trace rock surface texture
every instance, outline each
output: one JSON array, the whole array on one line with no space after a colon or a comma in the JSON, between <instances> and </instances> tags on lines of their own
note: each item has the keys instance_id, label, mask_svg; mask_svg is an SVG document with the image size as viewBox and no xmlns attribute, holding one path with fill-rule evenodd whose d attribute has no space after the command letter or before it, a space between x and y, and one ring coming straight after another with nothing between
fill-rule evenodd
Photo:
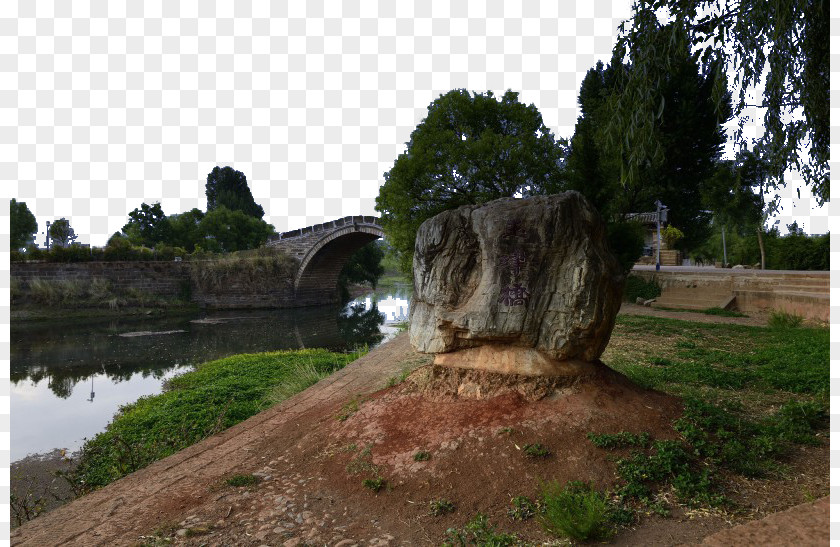
<instances>
[{"instance_id":1,"label":"rock surface texture","mask_svg":"<svg viewBox=\"0 0 840 547\"><path fill-rule=\"evenodd\" d=\"M523 199L505 198L479 206L466 206L442 213L424 222L418 230L414 258L414 291L410 321L410 341L421 352L438 354L438 364L529 375L578 374L583 364L596 361L608 343L621 300L624 274L607 245L605 226L595 209L577 191Z\"/></svg>"}]
</instances>

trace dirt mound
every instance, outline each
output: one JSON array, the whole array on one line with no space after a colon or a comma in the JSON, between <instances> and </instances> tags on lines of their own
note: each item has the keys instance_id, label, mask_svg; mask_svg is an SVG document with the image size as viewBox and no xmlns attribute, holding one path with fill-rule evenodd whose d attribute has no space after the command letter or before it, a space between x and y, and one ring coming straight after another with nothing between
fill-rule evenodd
<instances>
[{"instance_id":1,"label":"dirt mound","mask_svg":"<svg viewBox=\"0 0 840 547\"><path fill-rule=\"evenodd\" d=\"M332 492L331 497L348 505L365 507L385 529L401 529L401 539L438 541L446 527L460 525L478 512L510 522L504 513L514 495L536 496L541 481L587 480L602 489L614 482L614 463L607 452L593 447L586 433L649 432L655 438L673 438L672 422L682 409L676 398L636 387L619 374L601 365L594 374L575 379L513 378L491 373L426 365L413 373L403 384L374 393L349 415L347 407L338 413L347 419L324 421L309 439L307 455L288 453L289 461L303 476L319 476L319 488ZM455 504L457 514L430 519L429 502L442 499ZM523 449L527 444L540 444L551 453L545 457L529 457ZM540 532L535 526L522 527L521 533L527 536ZM376 494L364 485L375 486L378 478L384 488Z\"/></svg>"}]
</instances>

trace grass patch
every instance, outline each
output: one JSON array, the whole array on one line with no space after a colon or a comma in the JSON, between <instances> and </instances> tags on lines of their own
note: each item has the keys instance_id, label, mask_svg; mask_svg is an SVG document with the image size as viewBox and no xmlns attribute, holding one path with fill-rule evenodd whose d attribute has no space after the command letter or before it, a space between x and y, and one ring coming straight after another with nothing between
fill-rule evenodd
<instances>
[{"instance_id":1,"label":"grass patch","mask_svg":"<svg viewBox=\"0 0 840 547\"><path fill-rule=\"evenodd\" d=\"M422 450L417 452L413 455L413 457L414 461L419 462L424 461L428 461L430 458L430 454L428 451Z\"/></svg>"},{"instance_id":2,"label":"grass patch","mask_svg":"<svg viewBox=\"0 0 840 547\"><path fill-rule=\"evenodd\" d=\"M288 369L288 373L279 384L273 387L269 395L269 400L273 403L279 403L308 388L330 375L333 371L326 369L319 369L312 360L305 362L298 362L291 365Z\"/></svg>"},{"instance_id":3,"label":"grass patch","mask_svg":"<svg viewBox=\"0 0 840 547\"><path fill-rule=\"evenodd\" d=\"M287 382L304 365L313 367L320 373L327 374L343 367L349 362L350 356L319 349L238 355L201 364L195 370L170 379L163 394L145 397L123 407L104 431L86 442L82 448L77 468L66 477L81 491L96 489L250 417L273 404L274 388Z\"/></svg>"},{"instance_id":4,"label":"grass patch","mask_svg":"<svg viewBox=\"0 0 840 547\"><path fill-rule=\"evenodd\" d=\"M527 444L523 446L522 451L524 455L530 458L545 458L550 457L551 453L548 448L539 443L535 443L533 444Z\"/></svg>"},{"instance_id":5,"label":"grass patch","mask_svg":"<svg viewBox=\"0 0 840 547\"><path fill-rule=\"evenodd\" d=\"M603 361L641 385L684 397L684 413L673 425L676 439L653 440L646 434L591 432L588 437L592 443L606 450L629 450L615 459L619 480L615 494L628 506L667 516L669 499L688 506L729 506L727 494L734 486L733 477L783 479L786 461L796 444L823 445L828 426L829 366L829 329L813 328L781 328L703 323L639 316L619 316ZM613 511L611 519L616 522L620 512Z\"/></svg>"},{"instance_id":6,"label":"grass patch","mask_svg":"<svg viewBox=\"0 0 840 547\"><path fill-rule=\"evenodd\" d=\"M516 535L499 532L498 533L485 515L479 513L461 529L451 528L446 531L446 538L443 544L445 546L460 547L470 545L475 545L497 547L505 547L520 544L519 540Z\"/></svg>"},{"instance_id":7,"label":"grass patch","mask_svg":"<svg viewBox=\"0 0 840 547\"><path fill-rule=\"evenodd\" d=\"M543 485L542 499L544 511L539 517L540 522L547 532L557 537L563 537L579 541L606 539L614 533L609 523L611 505L606 495L593 489L588 485L574 480L563 487L555 481Z\"/></svg>"},{"instance_id":8,"label":"grass patch","mask_svg":"<svg viewBox=\"0 0 840 547\"><path fill-rule=\"evenodd\" d=\"M430 514L434 516L439 516L453 512L454 512L455 508L454 504L450 501L445 499L440 499L431 501L429 505L430 509Z\"/></svg>"},{"instance_id":9,"label":"grass patch","mask_svg":"<svg viewBox=\"0 0 840 547\"><path fill-rule=\"evenodd\" d=\"M251 486L255 485L259 482L259 478L254 475L250 474L238 474L230 477L225 481L227 485L235 487L240 487Z\"/></svg>"},{"instance_id":10,"label":"grass patch","mask_svg":"<svg viewBox=\"0 0 840 547\"><path fill-rule=\"evenodd\" d=\"M781 310L775 310L770 315L768 319L768 327L775 329L791 329L800 327L803 321L803 317L798 315L785 312Z\"/></svg>"}]
</instances>

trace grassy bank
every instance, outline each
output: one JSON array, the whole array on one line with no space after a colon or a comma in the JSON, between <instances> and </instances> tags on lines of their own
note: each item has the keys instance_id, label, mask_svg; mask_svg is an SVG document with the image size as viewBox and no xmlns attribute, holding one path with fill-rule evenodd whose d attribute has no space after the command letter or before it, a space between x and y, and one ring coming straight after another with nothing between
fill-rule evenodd
<instances>
[{"instance_id":1,"label":"grassy bank","mask_svg":"<svg viewBox=\"0 0 840 547\"><path fill-rule=\"evenodd\" d=\"M170 380L164 393L143 398L123 407L104 432L97 435L84 444L74 470L66 476L79 495L98 488L240 422L310 386L360 356L362 352L351 354L335 353L320 349L238 355L201 364L195 370Z\"/></svg>"},{"instance_id":2,"label":"grassy bank","mask_svg":"<svg viewBox=\"0 0 840 547\"><path fill-rule=\"evenodd\" d=\"M610 489L599 492L578 481L541 483L536 500L521 495L513 498L507 514L514 520L531 520L551 535L573 541L608 540L625 527L637 525L652 515L718 514L734 520L756 517L756 506L790 507L828 494L828 465L829 329L784 326L762 327L693 322L644 316L619 315L603 361L638 384L682 397L685 409L668 438L656 438L647 431L589 431L588 441L615 461L615 479ZM518 537L505 531L503 520L492 523L481 513L460 528L448 529L446 545L484 544L521 545ZM809 463L824 462L808 469L801 468L803 454Z\"/></svg>"}]
</instances>

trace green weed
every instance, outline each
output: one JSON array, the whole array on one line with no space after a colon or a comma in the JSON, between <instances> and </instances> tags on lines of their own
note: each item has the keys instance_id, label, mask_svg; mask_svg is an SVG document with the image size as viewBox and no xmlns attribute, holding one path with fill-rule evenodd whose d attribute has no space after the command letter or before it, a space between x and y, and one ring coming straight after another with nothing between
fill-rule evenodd
<instances>
[{"instance_id":1,"label":"green weed","mask_svg":"<svg viewBox=\"0 0 840 547\"><path fill-rule=\"evenodd\" d=\"M519 521L527 520L535 516L538 509L537 505L525 496L517 496L511 499L511 506L508 510L508 515L511 519Z\"/></svg>"},{"instance_id":2,"label":"green weed","mask_svg":"<svg viewBox=\"0 0 840 547\"><path fill-rule=\"evenodd\" d=\"M465 547L471 545L494 547L506 547L516 545L520 543L516 535L499 532L497 532L486 516L479 513L461 529L451 528L446 530L446 538L444 542L444 546L456 547Z\"/></svg>"},{"instance_id":3,"label":"green weed","mask_svg":"<svg viewBox=\"0 0 840 547\"><path fill-rule=\"evenodd\" d=\"M378 477L371 479L363 479L362 483L364 487L373 491L374 492L379 492L382 488L386 486L387 482L386 480L380 477Z\"/></svg>"},{"instance_id":4,"label":"green weed","mask_svg":"<svg viewBox=\"0 0 840 547\"><path fill-rule=\"evenodd\" d=\"M445 499L440 499L431 501L429 505L430 507L430 513L434 516L439 516L453 512L455 508L454 504L450 501Z\"/></svg>"},{"instance_id":5,"label":"green weed","mask_svg":"<svg viewBox=\"0 0 840 547\"><path fill-rule=\"evenodd\" d=\"M359 397L355 397L344 405L336 416L337 421L345 421L356 412L359 410L361 402L363 402Z\"/></svg>"},{"instance_id":6,"label":"green weed","mask_svg":"<svg viewBox=\"0 0 840 547\"><path fill-rule=\"evenodd\" d=\"M607 449L623 448L628 447L647 447L650 442L650 435L646 432L639 434L635 434L628 432L622 432L614 434L597 434L590 432L586 437L597 447Z\"/></svg>"},{"instance_id":7,"label":"green weed","mask_svg":"<svg viewBox=\"0 0 840 547\"><path fill-rule=\"evenodd\" d=\"M413 459L417 462L426 461L430 459L430 454L429 452L424 450L420 450L413 455Z\"/></svg>"},{"instance_id":8,"label":"green weed","mask_svg":"<svg viewBox=\"0 0 840 547\"><path fill-rule=\"evenodd\" d=\"M225 481L227 485L237 487L251 486L256 485L259 481L258 477L254 475L250 474L238 474L230 477Z\"/></svg>"},{"instance_id":9,"label":"green weed","mask_svg":"<svg viewBox=\"0 0 840 547\"><path fill-rule=\"evenodd\" d=\"M647 281L639 276L629 275L626 280L624 290L624 300L630 302L635 302L638 297L648 300L661 296L661 288L655 280Z\"/></svg>"},{"instance_id":10,"label":"green weed","mask_svg":"<svg viewBox=\"0 0 840 547\"><path fill-rule=\"evenodd\" d=\"M546 447L539 443L535 443L533 444L527 444L523 446L522 451L527 457L534 458L544 458L549 457L551 453Z\"/></svg>"},{"instance_id":11,"label":"green weed","mask_svg":"<svg viewBox=\"0 0 840 547\"><path fill-rule=\"evenodd\" d=\"M273 403L279 403L308 388L331 374L331 371L320 369L311 361L295 363L288 368L287 373L281 382L271 390L269 398Z\"/></svg>"}]
</instances>

